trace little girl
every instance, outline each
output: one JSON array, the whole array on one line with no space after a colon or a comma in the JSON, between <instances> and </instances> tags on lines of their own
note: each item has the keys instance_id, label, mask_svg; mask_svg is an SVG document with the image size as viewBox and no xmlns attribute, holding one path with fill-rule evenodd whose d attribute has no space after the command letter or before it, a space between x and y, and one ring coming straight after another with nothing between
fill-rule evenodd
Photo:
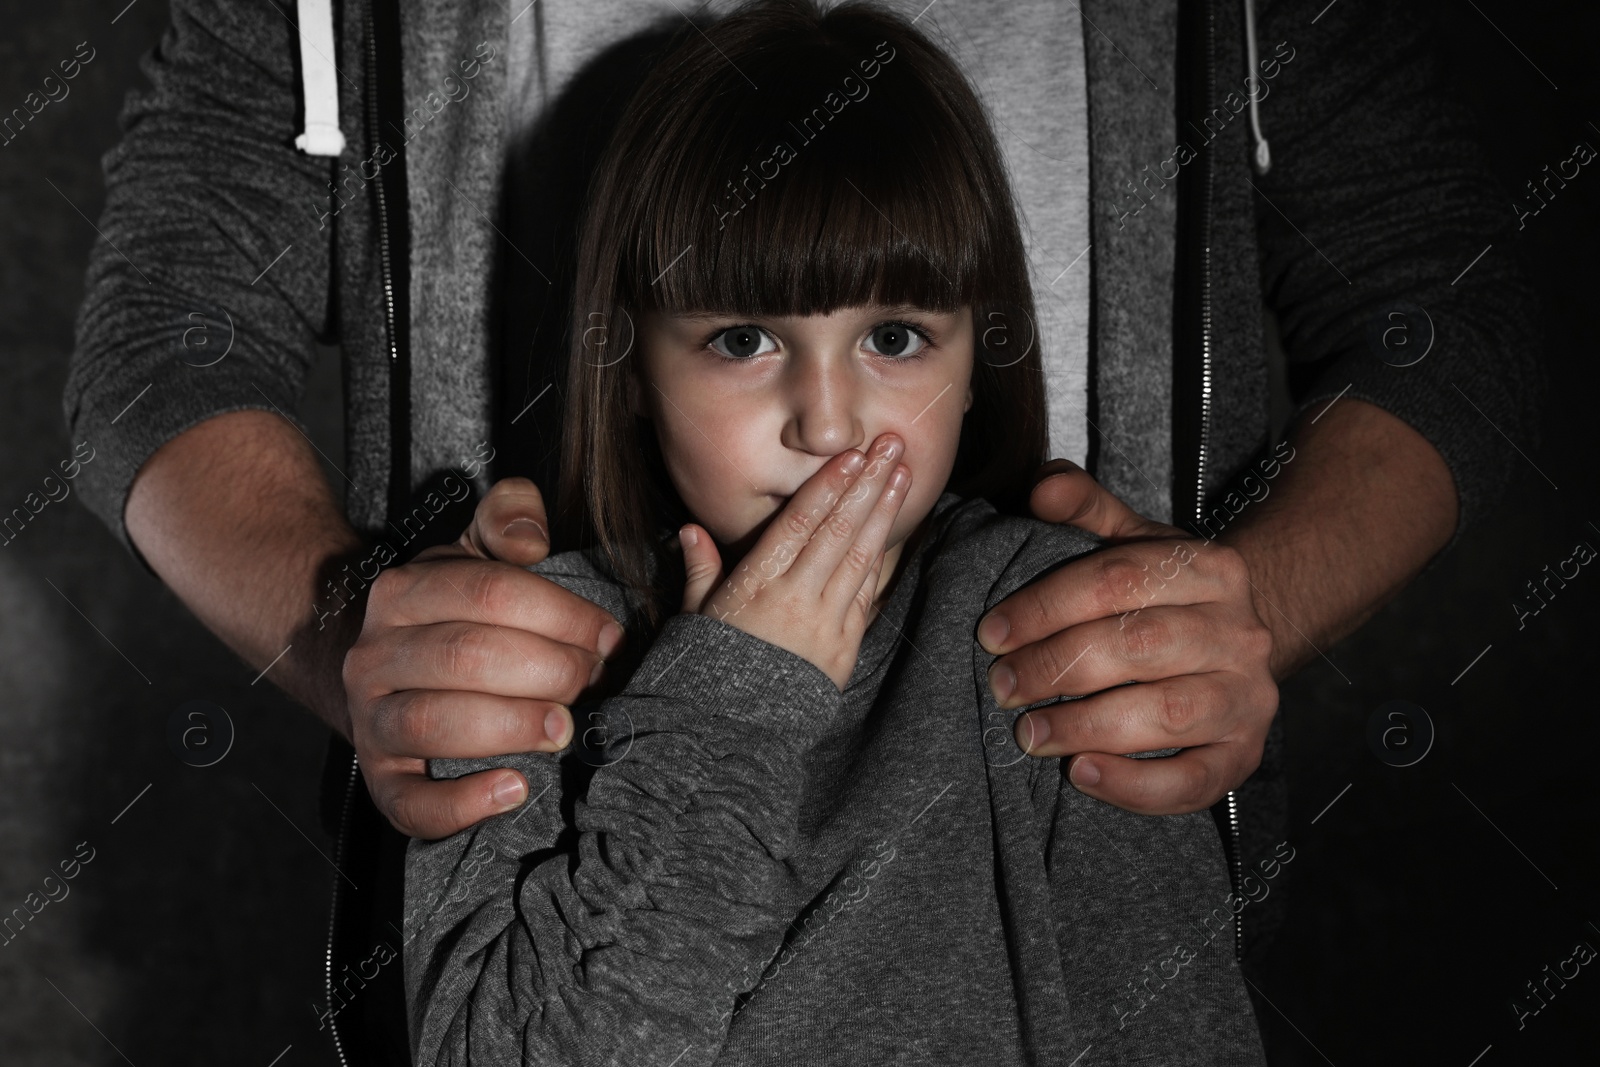
<instances>
[{"instance_id":1,"label":"little girl","mask_svg":"<svg viewBox=\"0 0 1600 1067\"><path fill-rule=\"evenodd\" d=\"M1257 1064L1265 1061L1230 941L1200 927L1231 895L1219 839L1208 812L1154 819L1107 806L1064 784L1060 760L1026 756L992 695L974 626L984 612L1052 567L1098 546L1090 535L1020 514L1046 447L1042 364L1029 339L1032 304L1023 246L1001 157L980 105L955 65L902 18L855 2L822 14L811 0L768 0L684 35L650 74L620 120L593 180L579 247L557 544L576 545L532 569L610 610L629 631L628 650L575 717L581 736L561 754L431 762L438 778L512 764L531 784L525 806L441 842L412 841L407 859L405 969L416 1064Z\"/></svg>"}]
</instances>

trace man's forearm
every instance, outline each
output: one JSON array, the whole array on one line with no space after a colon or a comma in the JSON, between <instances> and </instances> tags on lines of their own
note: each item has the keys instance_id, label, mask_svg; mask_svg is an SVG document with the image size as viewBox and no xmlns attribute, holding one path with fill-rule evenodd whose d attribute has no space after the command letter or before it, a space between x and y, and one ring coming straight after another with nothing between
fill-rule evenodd
<instances>
[{"instance_id":1,"label":"man's forearm","mask_svg":"<svg viewBox=\"0 0 1600 1067\"><path fill-rule=\"evenodd\" d=\"M1295 458L1283 467L1268 496L1248 506L1217 539L1241 552L1249 566L1258 615L1273 633L1272 674L1280 682L1352 632L1403 589L1451 538L1457 521L1458 502L1453 477L1439 452L1417 431L1377 405L1347 397L1308 410L1290 432Z\"/></svg>"},{"instance_id":2,"label":"man's forearm","mask_svg":"<svg viewBox=\"0 0 1600 1067\"><path fill-rule=\"evenodd\" d=\"M308 443L293 425L275 413L247 409L218 416L197 425L163 445L141 468L130 491L124 517L130 537L151 567L204 624L256 671L272 665L267 677L348 738L350 730L341 674L344 655L360 630L364 600L318 618L315 609L329 562L362 547L362 540L343 515Z\"/></svg>"}]
</instances>

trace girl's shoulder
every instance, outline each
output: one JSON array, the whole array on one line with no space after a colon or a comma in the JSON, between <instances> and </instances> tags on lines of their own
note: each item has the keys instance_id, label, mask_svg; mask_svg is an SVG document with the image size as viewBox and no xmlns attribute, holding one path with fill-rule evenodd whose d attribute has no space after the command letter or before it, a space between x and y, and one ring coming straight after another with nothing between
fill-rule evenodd
<instances>
[{"instance_id":1,"label":"girl's shoulder","mask_svg":"<svg viewBox=\"0 0 1600 1067\"><path fill-rule=\"evenodd\" d=\"M1040 520L1031 516L999 512L989 500L977 497L954 500L945 512L947 516L931 562L932 573L969 584L988 584L986 605L992 605L1056 567L1105 545L1102 539L1079 528Z\"/></svg>"}]
</instances>

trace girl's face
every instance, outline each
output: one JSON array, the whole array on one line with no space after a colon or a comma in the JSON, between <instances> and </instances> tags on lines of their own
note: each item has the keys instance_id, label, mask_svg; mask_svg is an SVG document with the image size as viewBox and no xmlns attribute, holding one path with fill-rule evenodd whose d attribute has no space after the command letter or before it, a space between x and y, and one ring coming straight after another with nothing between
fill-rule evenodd
<instances>
[{"instance_id":1,"label":"girl's face","mask_svg":"<svg viewBox=\"0 0 1600 1067\"><path fill-rule=\"evenodd\" d=\"M652 420L670 477L686 506L725 551L726 568L741 560L788 498L832 457L851 448L867 453L878 435L889 431L901 437L912 483L886 544L885 580L899 557L897 547L921 523L943 492L955 463L963 415L972 403L973 330L970 307L944 314L906 307L861 306L808 317L759 317L703 314L646 314L639 323L642 363L629 385L635 412Z\"/></svg>"}]
</instances>

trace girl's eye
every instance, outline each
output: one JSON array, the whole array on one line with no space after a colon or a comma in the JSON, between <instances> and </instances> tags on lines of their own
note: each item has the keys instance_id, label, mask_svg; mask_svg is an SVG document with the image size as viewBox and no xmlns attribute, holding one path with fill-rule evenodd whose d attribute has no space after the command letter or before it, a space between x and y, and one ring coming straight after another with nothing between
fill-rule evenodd
<instances>
[{"instance_id":1,"label":"girl's eye","mask_svg":"<svg viewBox=\"0 0 1600 1067\"><path fill-rule=\"evenodd\" d=\"M903 322L886 322L875 326L868 336L869 343L876 346L868 349L880 355L905 359L919 358L928 341L926 335L919 329Z\"/></svg>"},{"instance_id":2,"label":"girl's eye","mask_svg":"<svg viewBox=\"0 0 1600 1067\"><path fill-rule=\"evenodd\" d=\"M899 320L877 324L868 335L866 346L869 352L892 359L905 360L919 359L930 342L926 334L919 328ZM712 349L725 359L740 361L777 351L777 347L768 333L758 326L747 324L723 329L711 337L707 342Z\"/></svg>"},{"instance_id":3,"label":"girl's eye","mask_svg":"<svg viewBox=\"0 0 1600 1067\"><path fill-rule=\"evenodd\" d=\"M748 359L777 349L775 347L763 349L759 347L764 339L770 340L762 329L752 325L740 325L723 330L710 340L711 346L723 356L738 359ZM725 342L725 347L718 343Z\"/></svg>"}]
</instances>

